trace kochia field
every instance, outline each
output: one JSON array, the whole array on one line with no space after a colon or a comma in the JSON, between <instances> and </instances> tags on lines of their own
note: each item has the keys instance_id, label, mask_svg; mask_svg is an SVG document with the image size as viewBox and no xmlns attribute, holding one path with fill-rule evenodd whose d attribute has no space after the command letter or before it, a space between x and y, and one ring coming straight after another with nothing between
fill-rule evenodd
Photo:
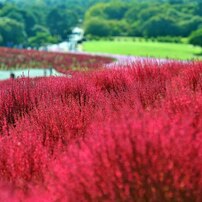
<instances>
[{"instance_id":1,"label":"kochia field","mask_svg":"<svg viewBox=\"0 0 202 202\"><path fill-rule=\"evenodd\" d=\"M172 202L202 202L202 62L177 62L173 61L162 63L148 60L129 64L122 68L94 71L76 74L71 78L61 77L39 78L34 79L24 78L0 82L0 201L34 201L101 202Z\"/></svg>"}]
</instances>

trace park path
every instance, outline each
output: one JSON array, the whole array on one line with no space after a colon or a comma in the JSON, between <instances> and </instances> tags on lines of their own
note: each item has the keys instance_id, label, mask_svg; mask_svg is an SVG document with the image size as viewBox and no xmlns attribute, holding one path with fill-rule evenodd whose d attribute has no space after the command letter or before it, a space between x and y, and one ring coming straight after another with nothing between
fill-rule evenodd
<instances>
[{"instance_id":1,"label":"park path","mask_svg":"<svg viewBox=\"0 0 202 202\"><path fill-rule=\"evenodd\" d=\"M105 65L106 68L114 68L123 67L127 67L127 65L136 62L151 61L156 62L163 63L169 60L167 59L162 59L154 58L144 57L128 55L108 54L110 53L99 53L81 52L74 52L74 54L83 54L95 56L99 56L110 57L115 59L116 60L110 63Z\"/></svg>"},{"instance_id":2,"label":"park path","mask_svg":"<svg viewBox=\"0 0 202 202\"><path fill-rule=\"evenodd\" d=\"M53 51L67 53L72 53L76 55L81 54L96 56L101 56L114 58L116 60L112 62L103 66L106 68L112 68L114 69L122 67L121 68L127 67L125 68L127 68L129 64L136 62L151 61L162 63L163 63L169 60L167 59L160 59L152 58L142 57L127 55L110 54L106 53L94 53L79 51L75 52L65 51L64 50L62 51L58 49L57 48ZM57 72L54 68L50 75L49 69L41 69L37 68L39 69L26 69L7 71L0 71L0 80L4 80L10 78L10 74L13 73L15 74L15 77L23 77L21 76L30 77L38 77L54 75L55 76L64 76L64 74Z\"/></svg>"},{"instance_id":3,"label":"park path","mask_svg":"<svg viewBox=\"0 0 202 202\"><path fill-rule=\"evenodd\" d=\"M162 63L168 61L168 59L163 59L144 57L128 55L111 54L107 53L95 53L83 51L82 45L79 47L77 51L70 51L68 48L68 42L61 42L63 43L47 46L46 50L48 51L59 52L77 54L82 54L96 56L101 56L114 58L116 61L109 64L105 65L106 68L115 68L127 66L128 64L139 61L145 61L145 60L149 61L153 61Z\"/></svg>"},{"instance_id":4,"label":"park path","mask_svg":"<svg viewBox=\"0 0 202 202\"><path fill-rule=\"evenodd\" d=\"M28 77L33 78L37 77L56 76L61 76L65 75L61 73L56 71L55 69L49 70L51 69L37 68L28 68L26 69L7 70L0 70L0 80L5 80L10 78L11 77L11 73L15 75L14 76L15 78Z\"/></svg>"}]
</instances>

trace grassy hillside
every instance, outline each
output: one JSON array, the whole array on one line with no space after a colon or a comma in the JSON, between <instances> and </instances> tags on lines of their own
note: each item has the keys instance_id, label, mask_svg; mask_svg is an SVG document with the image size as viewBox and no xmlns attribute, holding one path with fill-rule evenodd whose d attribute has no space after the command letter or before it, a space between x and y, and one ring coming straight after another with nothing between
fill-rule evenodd
<instances>
[{"instance_id":1,"label":"grassy hillside","mask_svg":"<svg viewBox=\"0 0 202 202\"><path fill-rule=\"evenodd\" d=\"M125 39L127 40L115 41L107 41L103 40L97 41L91 41L85 42L83 46L83 50L89 52L110 53L115 54L130 55L151 57L162 58L185 59L202 59L202 56L199 56L201 52L201 50L199 47L195 47L191 45L187 44L186 44L164 43L147 41L144 40L140 41L139 40L133 41L130 39Z\"/></svg>"}]
</instances>

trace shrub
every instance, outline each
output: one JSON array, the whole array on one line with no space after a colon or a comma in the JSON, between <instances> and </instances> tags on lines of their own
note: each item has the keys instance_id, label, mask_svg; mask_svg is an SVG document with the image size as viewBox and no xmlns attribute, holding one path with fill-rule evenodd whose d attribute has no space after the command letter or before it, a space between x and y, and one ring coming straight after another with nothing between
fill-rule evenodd
<instances>
[{"instance_id":1,"label":"shrub","mask_svg":"<svg viewBox=\"0 0 202 202\"><path fill-rule=\"evenodd\" d=\"M1 130L0 141L0 181L1 186L0 199L9 201L138 201L171 202L192 201L200 202L202 189L202 66L202 62L183 62L171 61L161 62L153 60L142 60L128 64L127 68L120 68L89 72L89 74L75 74L72 78L58 77L31 79L24 78L0 82L0 126Z\"/></svg>"},{"instance_id":2,"label":"shrub","mask_svg":"<svg viewBox=\"0 0 202 202\"><path fill-rule=\"evenodd\" d=\"M202 29L198 29L200 30L197 30L193 32L192 33L189 38L189 43L195 46L199 46L202 47Z\"/></svg>"}]
</instances>

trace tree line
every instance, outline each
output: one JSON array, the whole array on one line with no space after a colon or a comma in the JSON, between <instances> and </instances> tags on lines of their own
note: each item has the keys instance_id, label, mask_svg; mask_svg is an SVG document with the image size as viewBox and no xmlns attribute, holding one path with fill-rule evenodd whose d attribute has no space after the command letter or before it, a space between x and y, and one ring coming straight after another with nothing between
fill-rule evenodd
<instances>
[{"instance_id":1,"label":"tree line","mask_svg":"<svg viewBox=\"0 0 202 202\"><path fill-rule=\"evenodd\" d=\"M67 39L67 35L71 33L71 29L78 25L83 26L85 30L86 36L91 37L127 36L153 37L170 36L180 36L187 37L194 31L202 28L202 4L201 0L116 0L33 0L25 1L23 0L0 0L0 46L12 46L16 45L37 47L49 43L56 43ZM194 35L199 35L198 32Z\"/></svg>"},{"instance_id":2,"label":"tree line","mask_svg":"<svg viewBox=\"0 0 202 202\"><path fill-rule=\"evenodd\" d=\"M96 3L101 2L107 2L107 0L31 0L27 1L23 0L0 0L0 46L12 46L17 45L38 47L45 44L52 43L56 43L67 39L67 35L71 33L72 28L78 25L81 25L84 18L85 12L92 6Z\"/></svg>"},{"instance_id":3,"label":"tree line","mask_svg":"<svg viewBox=\"0 0 202 202\"><path fill-rule=\"evenodd\" d=\"M67 35L71 32L72 27L78 24L83 15L83 11L76 7L70 7L58 5L49 6L42 4L38 5L34 4L25 4L20 5L10 1L5 3L0 3L0 46L12 46L16 45L37 47L46 43L56 43L67 39Z\"/></svg>"},{"instance_id":4,"label":"tree line","mask_svg":"<svg viewBox=\"0 0 202 202\"><path fill-rule=\"evenodd\" d=\"M85 24L86 34L90 36L134 36L147 37L170 36L180 36L187 37L195 30L202 28L202 4L201 0L142 0L144 1L137 0L132 1L112 1L105 3L104 2L95 4L95 5L88 9L85 15Z\"/></svg>"}]
</instances>

